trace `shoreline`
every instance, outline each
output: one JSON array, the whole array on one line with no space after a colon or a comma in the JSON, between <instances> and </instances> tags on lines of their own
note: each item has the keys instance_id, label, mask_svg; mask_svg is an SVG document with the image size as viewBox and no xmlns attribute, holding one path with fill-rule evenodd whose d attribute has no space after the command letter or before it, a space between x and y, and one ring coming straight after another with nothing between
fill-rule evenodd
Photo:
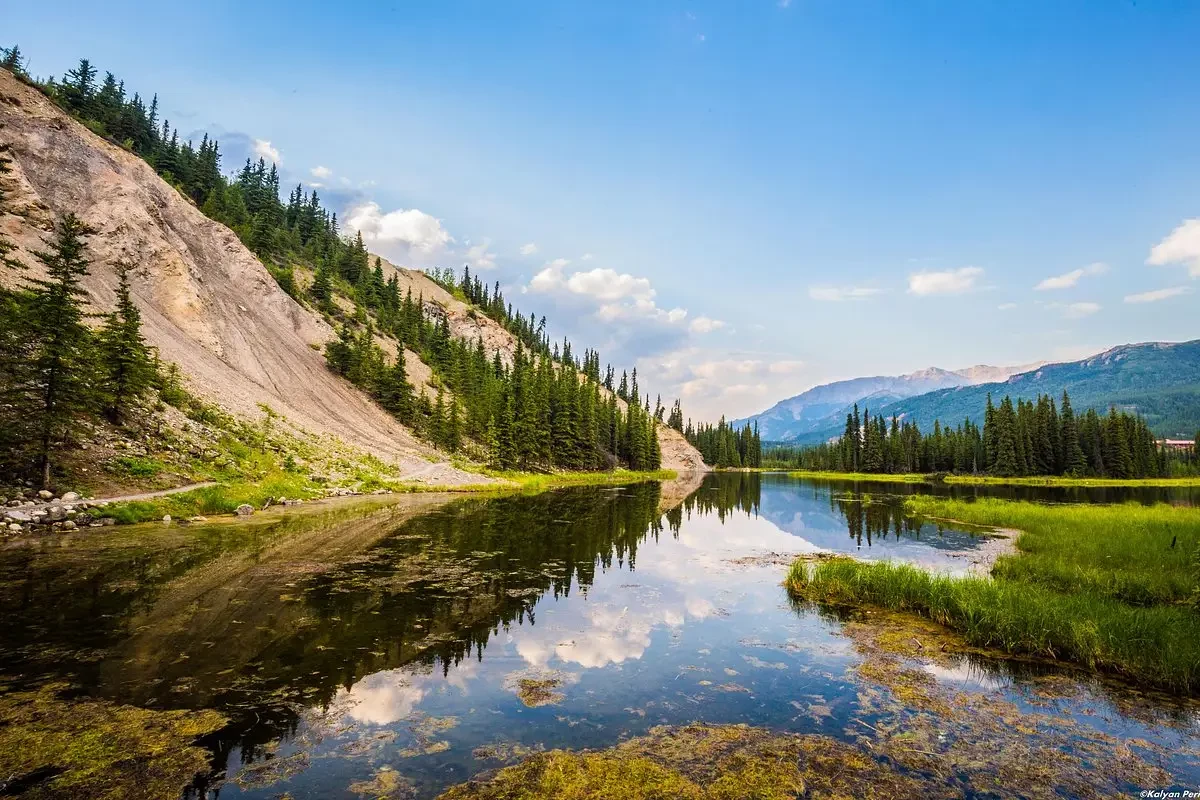
<instances>
[{"instance_id":1,"label":"shoreline","mask_svg":"<svg viewBox=\"0 0 1200 800\"><path fill-rule=\"evenodd\" d=\"M762 472L785 472L789 477L852 482L904 483L935 485L941 483L952 485L981 485L1080 488L1126 488L1149 487L1176 488L1200 487L1200 477L1120 479L1092 477L1076 478L1061 476L1040 476L1010 477L950 474L938 477L916 473L864 473L809 470L767 470Z\"/></svg>"}]
</instances>

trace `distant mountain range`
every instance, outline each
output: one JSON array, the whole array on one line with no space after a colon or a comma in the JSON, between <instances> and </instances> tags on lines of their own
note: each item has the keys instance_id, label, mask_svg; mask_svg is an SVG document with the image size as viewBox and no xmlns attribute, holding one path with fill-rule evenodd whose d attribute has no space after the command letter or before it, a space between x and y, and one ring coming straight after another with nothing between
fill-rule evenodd
<instances>
[{"instance_id":1,"label":"distant mountain range","mask_svg":"<svg viewBox=\"0 0 1200 800\"><path fill-rule=\"evenodd\" d=\"M873 412L916 421L923 431L930 429L936 419L955 426L966 417L981 423L988 392L997 400L1005 395L1029 399L1045 393L1058 398L1066 389L1077 412L1092 408L1105 411L1111 404L1142 415L1158 435L1192 437L1200 426L1200 339L1181 343L1145 343L1118 346L1080 361L1019 367L975 367L963 370L928 369L897 377L861 378L818 386L737 424L757 421L763 440L814 443L838 436L844 427L845 415L854 403Z\"/></svg>"},{"instance_id":2,"label":"distant mountain range","mask_svg":"<svg viewBox=\"0 0 1200 800\"><path fill-rule=\"evenodd\" d=\"M958 370L949 370L933 367L898 376L862 377L820 385L780 402L758 415L735 421L735 425L757 422L763 441L800 441L815 437L819 442L830 428L843 429L845 416L856 402L860 408L868 406L874 409L908 398L925 394L931 391L1006 379L1012 375L1040 367L1042 363L1011 367L997 367L980 365Z\"/></svg>"}]
</instances>

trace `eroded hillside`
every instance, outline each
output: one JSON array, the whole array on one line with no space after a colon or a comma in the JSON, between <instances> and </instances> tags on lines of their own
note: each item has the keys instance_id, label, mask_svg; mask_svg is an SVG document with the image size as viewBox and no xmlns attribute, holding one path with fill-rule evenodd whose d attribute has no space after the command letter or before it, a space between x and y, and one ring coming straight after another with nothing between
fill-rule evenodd
<instances>
[{"instance_id":1,"label":"eroded hillside","mask_svg":"<svg viewBox=\"0 0 1200 800\"><path fill-rule=\"evenodd\" d=\"M321 348L335 333L320 317L285 294L262 264L229 229L209 219L161 178L140 158L103 140L69 117L38 92L0 70L0 142L8 146L13 168L6 187L9 203L0 228L18 247L16 256L35 272L38 264L31 252L41 248L57 217L72 211L96 231L88 243L94 264L84 285L94 306L107 309L113 303L116 278L112 263L125 257L139 267L132 292L143 316L145 336L166 361L177 362L193 392L239 415L256 418L265 404L308 433L338 437L351 445L397 464L407 478L439 483L471 482L481 478L450 467L437 451L424 444L359 391L327 370Z\"/></svg>"},{"instance_id":2,"label":"eroded hillside","mask_svg":"<svg viewBox=\"0 0 1200 800\"><path fill-rule=\"evenodd\" d=\"M361 391L328 370L322 349L336 334L322 315L287 295L257 257L227 227L210 219L139 157L98 137L37 91L0 70L0 144L6 145L13 167L5 182L6 209L0 217L0 231L17 245L16 256L36 274L38 262L35 256L60 216L73 212L95 231L88 244L93 267L84 285L96 310L112 307L117 279L113 264L124 258L138 266L132 294L142 313L145 337L167 362L177 363L192 392L246 419L261 418L264 406L283 416L298 431L337 438L357 449L398 465L401 478L446 485L487 479L452 467L445 455L418 438ZM504 328L450 294L421 272L387 265L397 272L401 290L424 298L428 315L445 315L453 335L472 341L482 337L485 347L511 363L517 340ZM679 470L705 469L701 456L679 433L660 425L663 468ZM429 368L410 350L405 357L410 380L429 396L433 393ZM8 284L20 280L11 269L0 275Z\"/></svg>"}]
</instances>

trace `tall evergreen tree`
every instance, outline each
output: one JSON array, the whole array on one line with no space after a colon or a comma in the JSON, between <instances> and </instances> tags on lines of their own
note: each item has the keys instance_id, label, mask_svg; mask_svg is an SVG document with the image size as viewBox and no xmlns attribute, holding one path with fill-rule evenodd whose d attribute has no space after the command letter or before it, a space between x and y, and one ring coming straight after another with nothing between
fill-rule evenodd
<instances>
[{"instance_id":1,"label":"tall evergreen tree","mask_svg":"<svg viewBox=\"0 0 1200 800\"><path fill-rule=\"evenodd\" d=\"M30 320L35 344L30 373L29 397L32 406L29 410L37 424L36 454L43 488L49 488L52 482L52 463L56 444L66 436L72 423L95 404L92 362L91 334L85 324L84 293L81 284L89 269L85 239L93 231L73 214L67 214L58 224L55 236L47 250L35 252L35 256L45 267L47 277L30 279L32 312Z\"/></svg>"},{"instance_id":2,"label":"tall evergreen tree","mask_svg":"<svg viewBox=\"0 0 1200 800\"><path fill-rule=\"evenodd\" d=\"M140 312L130 296L129 276L134 266L126 261L118 261L115 266L118 278L116 307L107 317L98 337L99 361L102 372L101 390L105 413L112 422L117 423L121 421L130 402L142 396L149 387L155 375L147 346L142 336Z\"/></svg>"}]
</instances>

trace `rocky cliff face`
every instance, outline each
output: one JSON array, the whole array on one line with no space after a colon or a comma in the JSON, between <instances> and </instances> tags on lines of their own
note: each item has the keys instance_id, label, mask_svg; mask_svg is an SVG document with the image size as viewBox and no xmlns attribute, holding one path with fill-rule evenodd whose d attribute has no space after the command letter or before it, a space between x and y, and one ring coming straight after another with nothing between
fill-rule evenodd
<instances>
[{"instance_id":1,"label":"rocky cliff face","mask_svg":"<svg viewBox=\"0 0 1200 800\"><path fill-rule=\"evenodd\" d=\"M420 441L362 393L326 369L322 349L336 334L319 316L284 293L259 260L225 227L207 218L138 157L98 137L37 92L0 69L0 143L8 146L13 169L6 181L7 213L0 213L0 230L19 247L15 255L36 273L39 265L31 252L42 248L58 217L72 211L97 232L89 240L92 268L84 286L97 310L112 308L117 280L112 264L124 258L138 266L132 294L143 315L145 336L166 361L177 363L194 393L243 417L258 418L266 405L303 431L336 439L397 464L406 478L444 485L485 480L451 467L444 456ZM481 335L489 350L498 348L510 358L516 346L512 335L489 319L476 314L420 272L398 268L403 292L408 288L446 309L454 334L473 340ZM703 469L699 454L673 430L662 433L665 468ZM410 369L419 384L427 378L428 369L410 354ZM18 273L0 271L0 281L20 281Z\"/></svg>"},{"instance_id":2,"label":"rocky cliff face","mask_svg":"<svg viewBox=\"0 0 1200 800\"><path fill-rule=\"evenodd\" d=\"M8 212L0 216L0 230L20 247L16 255L36 273L37 262L30 252L41 248L57 217L72 211L97 232L89 240L92 268L84 286L96 308L107 309L114 303L116 279L112 264L123 257L139 267L132 293L143 315L145 336L166 361L178 363L193 392L239 415L258 418L265 404L308 433L331 436L397 464L410 478L438 483L466 482L479 478L455 469L360 392L327 370L321 349L334 333L319 317L284 294L259 260L227 228L208 219L139 158L101 139L62 112L41 94L0 69L0 142L9 147L13 170L7 181ZM10 272L5 281L20 280Z\"/></svg>"}]
</instances>

